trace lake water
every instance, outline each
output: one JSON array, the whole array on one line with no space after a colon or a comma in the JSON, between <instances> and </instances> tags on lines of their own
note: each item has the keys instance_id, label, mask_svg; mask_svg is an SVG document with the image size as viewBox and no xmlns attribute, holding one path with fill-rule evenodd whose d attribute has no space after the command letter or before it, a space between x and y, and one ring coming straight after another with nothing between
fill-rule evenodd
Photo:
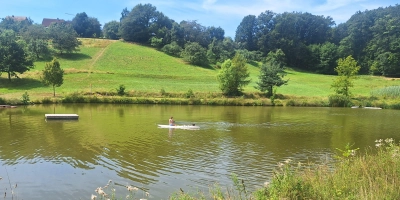
<instances>
[{"instance_id":1,"label":"lake water","mask_svg":"<svg viewBox=\"0 0 400 200\"><path fill-rule=\"evenodd\" d=\"M100 104L65 104L61 105L39 105L9 109L0 109L0 189L0 195L6 194L6 199L12 199L11 188L15 199L89 199L97 187L105 186L110 179L114 182L105 191L110 194L110 187L115 188L118 199L124 199L128 193L126 187L130 185L140 189L135 193L135 198L160 199L167 199L171 194L180 190L193 193L200 189L208 193L209 186L217 182L225 188L233 186L229 176L234 173L244 180L249 190L255 190L271 177L271 172L277 167L277 163L291 158L294 162L325 162L331 160L337 148L342 149L349 143L362 150L369 146L373 146L376 139L394 138L398 142L400 125L400 111L392 110L377 110L342 108L261 107L188 106L166 105L122 105ZM157 128L157 124L168 124L169 117L173 115L177 125L197 124L201 130L174 130ZM79 120L61 121L45 121L44 114L79 114ZM150 197L145 197L145 192L149 193Z\"/></svg>"}]
</instances>

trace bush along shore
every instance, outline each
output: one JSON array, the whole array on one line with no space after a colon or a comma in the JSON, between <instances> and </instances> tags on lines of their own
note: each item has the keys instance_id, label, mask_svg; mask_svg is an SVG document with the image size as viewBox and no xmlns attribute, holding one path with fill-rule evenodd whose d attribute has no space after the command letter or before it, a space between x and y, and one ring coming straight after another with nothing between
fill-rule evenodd
<instances>
[{"instance_id":1,"label":"bush along shore","mask_svg":"<svg viewBox=\"0 0 400 200\"><path fill-rule=\"evenodd\" d=\"M396 98L358 97L347 97L343 95L331 95L327 97L307 97L285 96L280 94L276 94L268 98L262 93L243 93L243 95L238 97L227 97L220 93L194 93L190 90L185 93L166 93L162 91L158 93L144 92L126 92L122 93L114 92L93 92L95 93L75 92L64 96L48 97L39 97L31 98L27 91L19 98L4 98L0 97L0 105L14 105L47 104L74 103L100 103L123 104L158 104L181 105L209 105L232 106L286 106L309 107L350 107L354 106L365 107L376 107L386 109L400 109L400 102Z\"/></svg>"}]
</instances>

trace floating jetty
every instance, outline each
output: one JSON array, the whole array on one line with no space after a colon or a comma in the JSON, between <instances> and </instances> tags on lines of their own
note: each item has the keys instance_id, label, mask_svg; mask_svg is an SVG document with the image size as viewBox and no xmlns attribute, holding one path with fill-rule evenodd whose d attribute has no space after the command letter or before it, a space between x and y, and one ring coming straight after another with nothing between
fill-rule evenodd
<instances>
[{"instance_id":1,"label":"floating jetty","mask_svg":"<svg viewBox=\"0 0 400 200\"><path fill-rule=\"evenodd\" d=\"M18 106L4 105L0 105L0 108L15 108Z\"/></svg>"},{"instance_id":2,"label":"floating jetty","mask_svg":"<svg viewBox=\"0 0 400 200\"><path fill-rule=\"evenodd\" d=\"M76 114L45 114L45 119L50 120L74 120L79 118L80 117Z\"/></svg>"},{"instance_id":3,"label":"floating jetty","mask_svg":"<svg viewBox=\"0 0 400 200\"><path fill-rule=\"evenodd\" d=\"M383 108L377 107L369 107L355 106L350 107L353 108L357 108L370 109L381 109Z\"/></svg>"}]
</instances>

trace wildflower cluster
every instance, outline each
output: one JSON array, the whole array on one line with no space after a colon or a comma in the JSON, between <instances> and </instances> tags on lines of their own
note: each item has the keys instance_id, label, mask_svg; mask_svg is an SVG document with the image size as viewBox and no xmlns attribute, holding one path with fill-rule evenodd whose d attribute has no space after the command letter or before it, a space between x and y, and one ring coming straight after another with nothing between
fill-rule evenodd
<instances>
[{"instance_id":1,"label":"wildflower cluster","mask_svg":"<svg viewBox=\"0 0 400 200\"><path fill-rule=\"evenodd\" d=\"M109 180L107 184L103 187L100 187L96 188L95 193L96 191L97 195L92 194L91 196L91 200L96 200L98 195L102 198L100 199L112 200L117 199L115 196L115 191L116 193L115 187L111 188L111 192L112 192L111 196L107 194L107 193L103 190L109 187L112 182L112 180ZM135 193L135 192L139 190L139 188L130 185L126 185L128 186L125 186L130 194L127 195L125 199L134 199ZM142 191L145 193L143 195L147 197L151 196L150 195L149 192ZM143 198L142 198L141 200L147 200Z\"/></svg>"},{"instance_id":2,"label":"wildflower cluster","mask_svg":"<svg viewBox=\"0 0 400 200\"><path fill-rule=\"evenodd\" d=\"M396 146L394 139L390 138L386 138L388 139L382 140L383 139L375 140L375 147L379 149L380 151L387 150L385 151L390 152L392 157L395 158L400 157L400 153L399 152L400 148L397 144Z\"/></svg>"}]
</instances>

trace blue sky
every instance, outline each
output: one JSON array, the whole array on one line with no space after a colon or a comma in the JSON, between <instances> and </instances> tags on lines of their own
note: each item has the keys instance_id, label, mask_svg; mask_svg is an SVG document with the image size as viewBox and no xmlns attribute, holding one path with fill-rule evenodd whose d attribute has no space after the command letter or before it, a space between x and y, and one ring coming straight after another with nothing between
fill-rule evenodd
<instances>
[{"instance_id":1,"label":"blue sky","mask_svg":"<svg viewBox=\"0 0 400 200\"><path fill-rule=\"evenodd\" d=\"M97 18L103 26L107 22L114 20L119 20L121 11L126 7L130 10L136 5L140 3L144 4L149 3L156 7L161 12L178 23L183 20L196 20L204 26L214 26L223 28L226 36L234 37L236 29L244 17L251 14L258 16L262 11L271 10L276 13L290 12L294 11L311 13L315 15L331 16L337 24L345 22L357 11L362 11L375 9L381 7L394 6L400 2L397 0L150 0L146 1L138 0L35 0L0 0L0 19L10 15L19 16L25 16L29 17L36 23L41 23L43 18L58 18L67 20L71 20L78 13L85 12L88 16Z\"/></svg>"}]
</instances>

